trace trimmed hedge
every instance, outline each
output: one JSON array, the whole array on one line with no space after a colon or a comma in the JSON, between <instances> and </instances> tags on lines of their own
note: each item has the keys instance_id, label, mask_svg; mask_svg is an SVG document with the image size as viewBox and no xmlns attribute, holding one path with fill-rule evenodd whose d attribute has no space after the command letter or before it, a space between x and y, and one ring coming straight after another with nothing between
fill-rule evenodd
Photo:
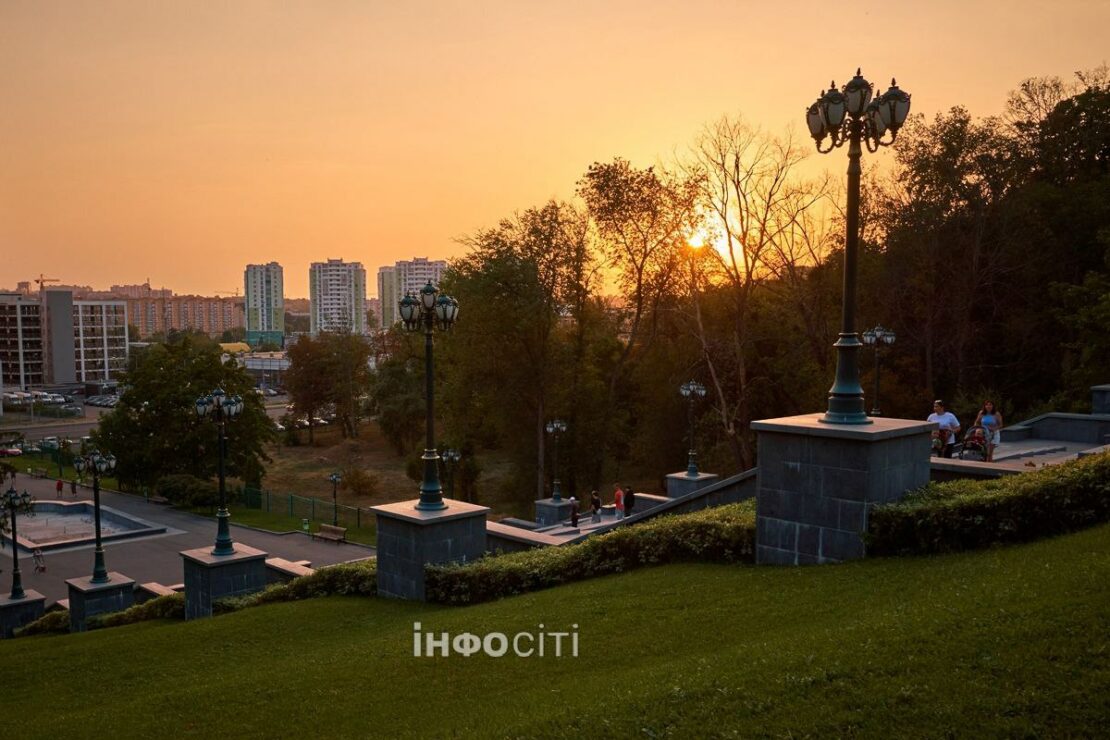
<instances>
[{"instance_id":1,"label":"trimmed hedge","mask_svg":"<svg viewBox=\"0 0 1110 740\"><path fill-rule=\"evenodd\" d=\"M427 601L448 604L477 603L649 565L692 560L704 562L752 562L755 537L755 515L754 500L689 514L666 516L634 526L620 527L577 544L487 557L465 565L425 566L425 582Z\"/></svg>"},{"instance_id":2,"label":"trimmed hedge","mask_svg":"<svg viewBox=\"0 0 1110 740\"><path fill-rule=\"evenodd\" d=\"M1101 453L1062 464L989 481L960 480L931 484L895 503L876 507L870 513L867 540L869 555L930 554L980 548L997 544L1021 542L1072 531L1110 520L1110 453Z\"/></svg>"},{"instance_id":3,"label":"trimmed hedge","mask_svg":"<svg viewBox=\"0 0 1110 740\"><path fill-rule=\"evenodd\" d=\"M260 592L244 596L221 599L213 604L214 613L223 614L259 605L335 595L376 596L376 559L322 567L310 575L302 576L283 584L275 584Z\"/></svg>"},{"instance_id":4,"label":"trimmed hedge","mask_svg":"<svg viewBox=\"0 0 1110 740\"><path fill-rule=\"evenodd\" d=\"M163 497L173 505L188 508L204 507L217 505L219 500L217 485L210 481L198 478L188 474L173 474L160 477L155 486L156 494Z\"/></svg>"},{"instance_id":5,"label":"trimmed hedge","mask_svg":"<svg viewBox=\"0 0 1110 740\"><path fill-rule=\"evenodd\" d=\"M90 618L87 623L88 629L95 629L127 625L149 620L164 619L183 620L185 615L185 594L178 592L157 597L122 611L105 614Z\"/></svg>"},{"instance_id":6,"label":"trimmed hedge","mask_svg":"<svg viewBox=\"0 0 1110 740\"><path fill-rule=\"evenodd\" d=\"M14 637L23 637L48 634L65 634L70 632L70 616L68 610L61 609L48 612L38 619L14 631Z\"/></svg>"}]
</instances>

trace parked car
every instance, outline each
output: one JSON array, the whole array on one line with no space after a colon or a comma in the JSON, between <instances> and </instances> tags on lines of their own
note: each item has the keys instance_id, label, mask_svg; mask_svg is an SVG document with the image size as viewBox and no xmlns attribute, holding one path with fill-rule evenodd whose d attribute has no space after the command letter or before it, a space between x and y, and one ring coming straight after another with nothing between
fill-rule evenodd
<instances>
[{"instance_id":1,"label":"parked car","mask_svg":"<svg viewBox=\"0 0 1110 740\"><path fill-rule=\"evenodd\" d=\"M14 457L22 455L23 451L21 449L17 448L0 447L0 457Z\"/></svg>"}]
</instances>

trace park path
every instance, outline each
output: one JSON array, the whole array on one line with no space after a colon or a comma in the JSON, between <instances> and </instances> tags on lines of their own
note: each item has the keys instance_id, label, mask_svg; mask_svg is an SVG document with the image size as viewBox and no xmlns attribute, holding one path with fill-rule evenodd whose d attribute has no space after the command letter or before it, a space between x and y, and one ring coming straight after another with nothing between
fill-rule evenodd
<instances>
[{"instance_id":1,"label":"park path","mask_svg":"<svg viewBox=\"0 0 1110 740\"><path fill-rule=\"evenodd\" d=\"M104 543L105 559L109 571L117 571L139 583L154 581L167 586L183 582L182 550L212 545L216 534L216 520L145 501L142 497L101 491L102 506L110 507L166 527L167 533L143 538ZM231 535L235 541L265 551L271 556L293 561L308 560L315 567L371 557L376 553L373 548L355 544L337 544L316 540L298 532L283 534L265 532L235 525L233 508ZM92 574L94 548L92 544L46 552L47 572L35 574L30 553L20 548L20 565L24 587L46 595L48 604L68 597L66 579ZM16 482L18 491L26 490L40 501L56 500L55 478L35 479L21 473ZM0 552L0 593L7 593L11 586L12 559L10 546L6 545ZM63 493L64 501L92 500L91 488L79 488L76 499L70 496L68 482Z\"/></svg>"}]
</instances>

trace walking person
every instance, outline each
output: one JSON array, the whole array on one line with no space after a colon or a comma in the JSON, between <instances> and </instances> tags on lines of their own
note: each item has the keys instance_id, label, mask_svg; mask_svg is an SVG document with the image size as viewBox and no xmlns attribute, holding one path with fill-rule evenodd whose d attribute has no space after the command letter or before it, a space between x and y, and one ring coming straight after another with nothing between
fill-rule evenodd
<instances>
[{"instance_id":1,"label":"walking person","mask_svg":"<svg viewBox=\"0 0 1110 740\"><path fill-rule=\"evenodd\" d=\"M974 426L981 426L986 430L987 440L987 451L986 462L992 462L994 449L1000 442L1000 431L1003 425L1002 414L997 410L993 401L988 399L983 404L974 422Z\"/></svg>"},{"instance_id":2,"label":"walking person","mask_svg":"<svg viewBox=\"0 0 1110 740\"><path fill-rule=\"evenodd\" d=\"M598 492L595 488L591 494L592 522L597 523L601 522L601 513L602 503Z\"/></svg>"},{"instance_id":3,"label":"walking person","mask_svg":"<svg viewBox=\"0 0 1110 740\"><path fill-rule=\"evenodd\" d=\"M572 495L569 500L570 504L571 526L577 529L579 520L579 508L577 499Z\"/></svg>"},{"instance_id":4,"label":"walking person","mask_svg":"<svg viewBox=\"0 0 1110 740\"><path fill-rule=\"evenodd\" d=\"M75 498L77 497L77 482L76 478L72 478L70 482L70 488L72 496Z\"/></svg>"},{"instance_id":5,"label":"walking person","mask_svg":"<svg viewBox=\"0 0 1110 740\"><path fill-rule=\"evenodd\" d=\"M43 573L47 570L44 556L40 548L34 549L32 554L35 573Z\"/></svg>"},{"instance_id":6,"label":"walking person","mask_svg":"<svg viewBox=\"0 0 1110 740\"><path fill-rule=\"evenodd\" d=\"M945 458L951 458L953 449L956 442L956 435L960 429L960 425L955 415L946 410L944 400L936 399L933 406L933 413L928 416L927 421L937 423L939 427L940 438L942 443L941 456Z\"/></svg>"},{"instance_id":7,"label":"walking person","mask_svg":"<svg viewBox=\"0 0 1110 740\"><path fill-rule=\"evenodd\" d=\"M64 487L63 481L59 478L56 482L56 497L61 499L63 494L63 485Z\"/></svg>"},{"instance_id":8,"label":"walking person","mask_svg":"<svg viewBox=\"0 0 1110 740\"><path fill-rule=\"evenodd\" d=\"M625 516L632 516L635 503L635 493L632 487L628 485L624 485L624 496Z\"/></svg>"},{"instance_id":9,"label":"walking person","mask_svg":"<svg viewBox=\"0 0 1110 740\"><path fill-rule=\"evenodd\" d=\"M616 514L616 519L620 520L624 518L624 494L619 484L614 484L614 503Z\"/></svg>"}]
</instances>

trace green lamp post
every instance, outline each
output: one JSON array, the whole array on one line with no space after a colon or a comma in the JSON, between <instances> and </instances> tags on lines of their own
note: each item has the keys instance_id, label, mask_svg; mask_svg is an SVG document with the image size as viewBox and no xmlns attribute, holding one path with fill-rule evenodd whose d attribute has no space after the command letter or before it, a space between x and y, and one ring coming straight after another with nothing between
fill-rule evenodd
<instances>
[{"instance_id":1,"label":"green lamp post","mask_svg":"<svg viewBox=\"0 0 1110 740\"><path fill-rule=\"evenodd\" d=\"M218 426L218 474L219 508L217 513L218 527L217 536L212 555L232 555L235 551L229 528L230 515L227 506L225 479L225 462L227 454L226 423L242 414L244 403L238 395L229 396L221 389L217 388L211 394L198 398L195 403L196 412L199 418L213 420Z\"/></svg>"},{"instance_id":2,"label":"green lamp post","mask_svg":"<svg viewBox=\"0 0 1110 740\"><path fill-rule=\"evenodd\" d=\"M433 329L437 327L442 331L449 331L457 318L459 305L457 299L440 293L430 280L420 291L419 297L408 294L399 301L399 313L406 329L410 331L424 330L425 339L426 444L423 456L423 480L421 484L419 501L414 508L424 511L435 511L447 508L444 502L438 474L439 459L434 440L434 382Z\"/></svg>"},{"instance_id":3,"label":"green lamp post","mask_svg":"<svg viewBox=\"0 0 1110 740\"><path fill-rule=\"evenodd\" d=\"M560 419L555 419L547 423L545 428L548 434L552 435L553 441L553 457L552 461L553 469L553 474L552 501L561 501L561 491L559 475L558 458L559 441L561 434L566 432L567 428L566 422Z\"/></svg>"},{"instance_id":4,"label":"green lamp post","mask_svg":"<svg viewBox=\"0 0 1110 740\"><path fill-rule=\"evenodd\" d=\"M829 392L828 408L821 421L837 424L866 424L871 422L864 409L864 399L859 377L858 353L861 345L855 326L862 143L873 153L881 146L892 145L910 110L910 95L899 89L893 79L890 89L872 99L872 84L863 78L858 69L856 75L839 91L834 84L806 109L807 126L821 154L848 143L849 161L843 294L842 301L842 326L837 343L837 367L834 383ZM890 139L882 139L888 131Z\"/></svg>"},{"instance_id":5,"label":"green lamp post","mask_svg":"<svg viewBox=\"0 0 1110 740\"><path fill-rule=\"evenodd\" d=\"M873 418L881 415L879 396L880 392L880 360L881 348L884 344L888 346L894 344L896 336L894 331L885 329L880 325L863 332L862 337L864 344L874 347L875 377L875 389L872 409L870 414Z\"/></svg>"},{"instance_id":6,"label":"green lamp post","mask_svg":"<svg viewBox=\"0 0 1110 740\"><path fill-rule=\"evenodd\" d=\"M696 402L706 396L706 388L698 382L691 380L680 387L680 394L688 400L688 412L689 444L687 477L698 478L697 456L695 444L694 409Z\"/></svg>"},{"instance_id":7,"label":"green lamp post","mask_svg":"<svg viewBox=\"0 0 1110 740\"><path fill-rule=\"evenodd\" d=\"M341 473L334 472L328 476L333 485L333 526L338 526L338 514L337 493L338 485L342 479Z\"/></svg>"},{"instance_id":8,"label":"green lamp post","mask_svg":"<svg viewBox=\"0 0 1110 740\"><path fill-rule=\"evenodd\" d=\"M101 532L100 477L114 470L117 460L112 454L100 455L98 451L93 451L87 456L79 456L75 458L73 464L78 474L82 476L85 470L89 470L93 477L95 536L94 567L91 583L101 584L109 582L110 578L105 563Z\"/></svg>"},{"instance_id":9,"label":"green lamp post","mask_svg":"<svg viewBox=\"0 0 1110 740\"><path fill-rule=\"evenodd\" d=\"M4 502L8 509L11 529L11 538L13 554L12 586L10 596L11 600L23 599L26 595L22 585L21 573L18 556L17 517L20 512L26 513L30 511L33 500L26 490L21 493L15 487L16 475L13 471L10 475L10 488L4 493Z\"/></svg>"}]
</instances>

